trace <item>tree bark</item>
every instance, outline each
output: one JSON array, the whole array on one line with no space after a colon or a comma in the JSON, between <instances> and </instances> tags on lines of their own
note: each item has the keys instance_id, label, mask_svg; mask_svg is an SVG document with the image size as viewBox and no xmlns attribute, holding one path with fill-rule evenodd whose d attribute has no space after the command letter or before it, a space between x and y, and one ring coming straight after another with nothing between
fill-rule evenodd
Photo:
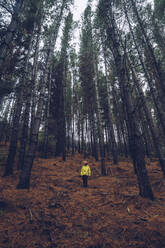
<instances>
[{"instance_id":1,"label":"tree bark","mask_svg":"<svg viewBox=\"0 0 165 248\"><path fill-rule=\"evenodd\" d=\"M13 174L13 170L15 157L17 149L18 136L19 124L21 115L23 96L23 91L22 86L21 86L17 93L17 99L15 104L15 108L12 125L12 131L10 141L9 151L7 160L4 173L4 176L8 176Z\"/></svg>"},{"instance_id":2,"label":"tree bark","mask_svg":"<svg viewBox=\"0 0 165 248\"><path fill-rule=\"evenodd\" d=\"M97 59L94 50L93 51L93 57L94 75L94 83L95 89L96 103L96 107L97 125L99 141L99 145L101 161L101 173L104 177L106 175L105 160L104 142L103 131L101 119L101 115L100 110L101 110L99 97L98 82L98 76L97 63L96 65Z\"/></svg>"},{"instance_id":3,"label":"tree bark","mask_svg":"<svg viewBox=\"0 0 165 248\"><path fill-rule=\"evenodd\" d=\"M104 55L105 70L106 80L106 88L107 94L108 110L108 117L109 129L112 146L111 149L112 149L112 153L113 159L114 164L118 164L118 160L117 147L115 137L113 125L112 119L112 115L110 99L110 92L108 84L107 66L107 64L105 54Z\"/></svg>"}]
</instances>

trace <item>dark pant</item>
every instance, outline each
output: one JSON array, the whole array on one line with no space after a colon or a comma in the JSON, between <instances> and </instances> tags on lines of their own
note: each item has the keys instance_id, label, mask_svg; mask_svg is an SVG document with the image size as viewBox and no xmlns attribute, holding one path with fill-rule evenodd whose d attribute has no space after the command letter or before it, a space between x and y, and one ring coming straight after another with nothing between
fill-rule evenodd
<instances>
[{"instance_id":1,"label":"dark pant","mask_svg":"<svg viewBox=\"0 0 165 248\"><path fill-rule=\"evenodd\" d=\"M82 177L83 183L83 187L88 187L88 176L87 175L83 175Z\"/></svg>"}]
</instances>

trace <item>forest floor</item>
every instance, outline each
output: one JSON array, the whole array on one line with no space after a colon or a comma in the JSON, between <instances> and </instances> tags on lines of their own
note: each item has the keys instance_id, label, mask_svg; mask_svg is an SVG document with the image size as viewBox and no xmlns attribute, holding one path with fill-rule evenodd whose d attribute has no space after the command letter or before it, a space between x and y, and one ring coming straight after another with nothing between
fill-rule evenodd
<instances>
[{"instance_id":1,"label":"forest floor","mask_svg":"<svg viewBox=\"0 0 165 248\"><path fill-rule=\"evenodd\" d=\"M32 172L30 190L17 190L16 186L18 182L18 173L16 170L13 176L7 177L0 177L0 248L102 248L165 248L165 180L156 161L146 165L155 197L154 201L144 199L138 195L138 190L136 177L131 163L123 160L117 165L113 165L112 161L106 161L108 169L108 176L100 176L100 162L96 162L92 157L88 159L92 172L88 188L83 188L80 173L81 163L83 159L82 155L77 154L73 157L68 155L67 161L63 162L60 158L44 159L36 158ZM0 174L2 176L4 167L1 162Z\"/></svg>"}]
</instances>

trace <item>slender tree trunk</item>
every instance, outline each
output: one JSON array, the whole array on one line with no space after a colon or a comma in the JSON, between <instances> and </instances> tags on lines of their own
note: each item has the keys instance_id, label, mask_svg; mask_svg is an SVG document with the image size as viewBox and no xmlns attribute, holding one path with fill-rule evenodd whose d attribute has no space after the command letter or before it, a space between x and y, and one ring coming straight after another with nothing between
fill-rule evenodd
<instances>
[{"instance_id":1,"label":"slender tree trunk","mask_svg":"<svg viewBox=\"0 0 165 248\"><path fill-rule=\"evenodd\" d=\"M71 18L73 17L71 13L71 11L66 18L65 21L65 25L62 42L61 51L60 62L61 68L60 72L61 76L60 83L61 84L59 94L60 92L60 110L58 118L60 118L60 122L58 126L57 140L56 147L56 153L58 157L62 152L63 159L65 162L66 158L66 115L65 117L66 111L66 89L67 69L67 50L69 45L70 37L70 33L73 19Z\"/></svg>"},{"instance_id":2,"label":"slender tree trunk","mask_svg":"<svg viewBox=\"0 0 165 248\"><path fill-rule=\"evenodd\" d=\"M62 117L62 128L61 126L62 132L62 157L64 162L66 159L66 123L65 110L65 106L66 102L65 104L66 90L66 81L65 83L66 77L66 71L64 71L65 77L63 79L63 86L62 91L63 89L62 100L61 98L62 102L62 109L61 113Z\"/></svg>"},{"instance_id":3,"label":"slender tree trunk","mask_svg":"<svg viewBox=\"0 0 165 248\"><path fill-rule=\"evenodd\" d=\"M81 130L80 125L81 127L80 122L80 116L81 116L79 112L78 121L77 127L78 131L78 153L81 153Z\"/></svg>"},{"instance_id":4,"label":"slender tree trunk","mask_svg":"<svg viewBox=\"0 0 165 248\"><path fill-rule=\"evenodd\" d=\"M107 157L108 155L109 159L111 154L110 153L111 143L110 145L109 131L108 132L109 128L109 127L106 126L105 131L105 140L106 138L105 143L105 148L107 149L105 149L107 153Z\"/></svg>"},{"instance_id":5,"label":"slender tree trunk","mask_svg":"<svg viewBox=\"0 0 165 248\"><path fill-rule=\"evenodd\" d=\"M148 124L144 115L144 112L140 107L138 115L139 119L140 121L141 119L141 125L143 137L145 146L145 150L146 156L150 159L152 159L152 141L150 136L149 127L148 129Z\"/></svg>"},{"instance_id":6,"label":"slender tree trunk","mask_svg":"<svg viewBox=\"0 0 165 248\"><path fill-rule=\"evenodd\" d=\"M10 102L12 101L8 102L6 107L5 108L3 116L4 122L3 124L2 122L2 126L0 132L0 142L4 142L4 140L6 144L7 136L8 135L9 135L9 130L6 129L7 124L6 126L7 122L8 124L8 118L11 107L12 102ZM7 130L8 132L6 132Z\"/></svg>"},{"instance_id":7,"label":"slender tree trunk","mask_svg":"<svg viewBox=\"0 0 165 248\"><path fill-rule=\"evenodd\" d=\"M29 85L27 85L28 87L26 94L26 99L27 101L25 107L23 118L23 124L21 137L20 142L20 146L19 155L18 164L17 166L18 170L22 169L23 164L24 162L24 158L26 149L26 145L28 140L29 120L30 105L31 93L32 88L31 81Z\"/></svg>"},{"instance_id":8,"label":"slender tree trunk","mask_svg":"<svg viewBox=\"0 0 165 248\"><path fill-rule=\"evenodd\" d=\"M75 146L74 133L74 116L73 114L73 118L72 129L72 155L74 155L75 151Z\"/></svg>"},{"instance_id":9,"label":"slender tree trunk","mask_svg":"<svg viewBox=\"0 0 165 248\"><path fill-rule=\"evenodd\" d=\"M93 50L93 58L94 74L94 84L95 88L96 102L96 108L97 124L99 140L100 155L101 159L101 173L104 177L106 175L105 160L104 142L103 131L101 120L101 117L100 108L101 110L99 97L98 82L98 74L97 67L96 63L97 59L95 54Z\"/></svg>"},{"instance_id":10,"label":"slender tree trunk","mask_svg":"<svg viewBox=\"0 0 165 248\"><path fill-rule=\"evenodd\" d=\"M119 102L117 96L116 89L115 91L114 83L112 83L112 89L113 101L114 111L116 114L116 123L118 123L117 125L118 135L119 143L123 148L124 154L127 159L129 153L129 151L128 153L127 136L129 135L127 135L125 126L123 114L121 114ZM121 142L121 138L123 139L123 143ZM121 131L121 136L120 133L120 129Z\"/></svg>"},{"instance_id":11,"label":"slender tree trunk","mask_svg":"<svg viewBox=\"0 0 165 248\"><path fill-rule=\"evenodd\" d=\"M72 102L72 116L71 129L72 127L71 132L72 137L71 141L72 155L74 155L75 151L75 116L74 112L75 114L74 110L73 101ZM73 85L73 89L72 98L73 98L74 91L74 87Z\"/></svg>"},{"instance_id":12,"label":"slender tree trunk","mask_svg":"<svg viewBox=\"0 0 165 248\"><path fill-rule=\"evenodd\" d=\"M108 85L108 81L107 68L107 64L105 54L104 55L105 70L106 80L106 88L107 94L108 110L108 117L109 129L111 141L112 146L111 149L112 147L112 152L113 160L114 164L118 164L118 160L117 147L115 137L113 125L112 120L112 113L111 109L110 96L110 91Z\"/></svg>"},{"instance_id":13,"label":"slender tree trunk","mask_svg":"<svg viewBox=\"0 0 165 248\"><path fill-rule=\"evenodd\" d=\"M123 149L124 151L123 147L123 143L122 138L121 131L119 127L119 125L117 122L116 124L117 137L118 143L118 150L120 155L123 155L124 154Z\"/></svg>"},{"instance_id":14,"label":"slender tree trunk","mask_svg":"<svg viewBox=\"0 0 165 248\"><path fill-rule=\"evenodd\" d=\"M84 136L84 116L81 121L81 153L84 153L84 142L85 144L84 139L85 141Z\"/></svg>"},{"instance_id":15,"label":"slender tree trunk","mask_svg":"<svg viewBox=\"0 0 165 248\"><path fill-rule=\"evenodd\" d=\"M10 140L10 144L8 156L5 169L4 176L8 176L13 174L13 170L15 157L17 149L18 135L19 124L21 115L22 105L23 96L23 92L22 85L17 93L17 99L15 105L15 109L13 119L12 127L12 131Z\"/></svg>"},{"instance_id":16,"label":"slender tree trunk","mask_svg":"<svg viewBox=\"0 0 165 248\"><path fill-rule=\"evenodd\" d=\"M24 93L25 103L25 109L23 115L23 124L21 137L20 142L19 158L18 163L18 169L22 169L24 162L24 158L26 150L26 146L28 142L29 121L30 110L32 94L33 87L35 86L36 77L37 72L37 68L34 68L38 65L34 64L33 69L32 75L29 74L31 74L27 65L27 70L25 73ZM30 52L32 48L32 39L29 48ZM30 77L32 79L29 81ZM33 60L36 61L36 58ZM37 55L35 56L38 56L38 52ZM39 40L38 41L39 43Z\"/></svg>"},{"instance_id":17,"label":"slender tree trunk","mask_svg":"<svg viewBox=\"0 0 165 248\"><path fill-rule=\"evenodd\" d=\"M46 101L45 112L45 120L44 135L43 149L42 153L42 157L46 159L48 155L48 142L49 136L48 129L49 125L50 111L50 106L51 90L51 76L49 73L48 86L48 93Z\"/></svg>"},{"instance_id":18,"label":"slender tree trunk","mask_svg":"<svg viewBox=\"0 0 165 248\"><path fill-rule=\"evenodd\" d=\"M91 142L92 150L92 154L96 161L98 161L98 146L97 137L95 123L95 119L93 113L90 113L90 121L91 137Z\"/></svg>"}]
</instances>

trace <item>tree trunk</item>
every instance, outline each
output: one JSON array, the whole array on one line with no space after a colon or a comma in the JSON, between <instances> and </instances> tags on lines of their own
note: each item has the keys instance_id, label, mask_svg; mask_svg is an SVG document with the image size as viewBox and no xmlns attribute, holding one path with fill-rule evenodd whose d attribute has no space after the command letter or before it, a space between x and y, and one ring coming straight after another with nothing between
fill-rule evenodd
<instances>
[{"instance_id":1,"label":"tree trunk","mask_svg":"<svg viewBox=\"0 0 165 248\"><path fill-rule=\"evenodd\" d=\"M51 76L49 73L48 83L48 87L47 91L48 90L45 109L45 113L44 115L45 119L44 134L43 149L42 153L42 157L46 159L48 155L48 142L49 136L48 129L49 125L50 111L50 106L51 90Z\"/></svg>"},{"instance_id":2,"label":"tree trunk","mask_svg":"<svg viewBox=\"0 0 165 248\"><path fill-rule=\"evenodd\" d=\"M112 119L112 115L110 99L110 90L108 84L107 66L107 64L105 54L104 55L105 70L106 80L106 90L107 94L108 110L108 117L109 129L111 141L112 147L111 146L113 159L114 164L118 164L118 160L117 147L115 137L113 125Z\"/></svg>"},{"instance_id":3,"label":"tree trunk","mask_svg":"<svg viewBox=\"0 0 165 248\"><path fill-rule=\"evenodd\" d=\"M93 113L90 113L90 121L91 137L91 142L92 152L92 156L96 159L94 160L98 161L98 149L97 134L95 124L95 119Z\"/></svg>"},{"instance_id":4,"label":"tree trunk","mask_svg":"<svg viewBox=\"0 0 165 248\"><path fill-rule=\"evenodd\" d=\"M119 100L118 99L116 91L114 86L114 82L110 83L112 84L112 89L113 101L114 111L116 114L117 131L119 139L119 143L122 147L122 150L126 158L127 158L129 154L128 149L127 140L127 136L128 136L126 132L125 123L123 115L120 110ZM121 140L123 140L122 144L121 141ZM121 131L121 136L120 134Z\"/></svg>"},{"instance_id":5,"label":"tree trunk","mask_svg":"<svg viewBox=\"0 0 165 248\"><path fill-rule=\"evenodd\" d=\"M17 166L18 170L22 169L23 164L24 162L24 158L26 149L26 145L28 141L28 132L29 120L30 104L31 96L32 86L31 81L29 85L26 85L27 89L26 96L26 101L25 108L23 116L23 123L21 137L20 142L20 146L19 155L18 164Z\"/></svg>"},{"instance_id":6,"label":"tree trunk","mask_svg":"<svg viewBox=\"0 0 165 248\"><path fill-rule=\"evenodd\" d=\"M104 177L106 175L105 160L104 142L103 131L101 120L101 117L100 108L101 110L99 97L98 82L98 76L97 63L96 65L97 60L94 50L93 53L93 57L94 75L94 83L95 89L96 103L96 107L97 125L99 141L99 145L101 161L101 173Z\"/></svg>"},{"instance_id":7,"label":"tree trunk","mask_svg":"<svg viewBox=\"0 0 165 248\"><path fill-rule=\"evenodd\" d=\"M59 89L60 98L59 109L58 124L56 150L56 155L58 156L62 154L64 162L66 159L66 115L65 117L66 111L66 89L67 69L67 51L69 44L70 38L70 34L72 23L72 15L73 14L69 13L65 20L65 25L62 42L61 48L60 63L60 81L57 83L60 84Z\"/></svg>"},{"instance_id":8,"label":"tree trunk","mask_svg":"<svg viewBox=\"0 0 165 248\"><path fill-rule=\"evenodd\" d=\"M37 68L38 50L37 52L36 50L34 61L32 75L29 74L31 74L27 65L25 76L24 82L25 80L24 87L24 97L26 101L25 102L25 109L23 115L23 124L21 137L20 142L19 158L18 163L18 169L22 169L23 167L26 148L28 141L29 120L31 101L33 88L35 88L35 83L37 75ZM29 48L30 52L32 48L32 41ZM37 45L37 50L39 49L38 44ZM39 40L37 37L37 42L39 42ZM31 78L30 82L29 79L29 78Z\"/></svg>"},{"instance_id":9,"label":"tree trunk","mask_svg":"<svg viewBox=\"0 0 165 248\"><path fill-rule=\"evenodd\" d=\"M4 176L8 176L13 174L13 170L15 157L17 149L18 135L19 125L21 114L22 107L23 103L22 104L23 98L23 92L22 85L17 93L17 99L15 104L15 108L12 125L12 131L10 140L10 144L8 156L5 169Z\"/></svg>"}]
</instances>

